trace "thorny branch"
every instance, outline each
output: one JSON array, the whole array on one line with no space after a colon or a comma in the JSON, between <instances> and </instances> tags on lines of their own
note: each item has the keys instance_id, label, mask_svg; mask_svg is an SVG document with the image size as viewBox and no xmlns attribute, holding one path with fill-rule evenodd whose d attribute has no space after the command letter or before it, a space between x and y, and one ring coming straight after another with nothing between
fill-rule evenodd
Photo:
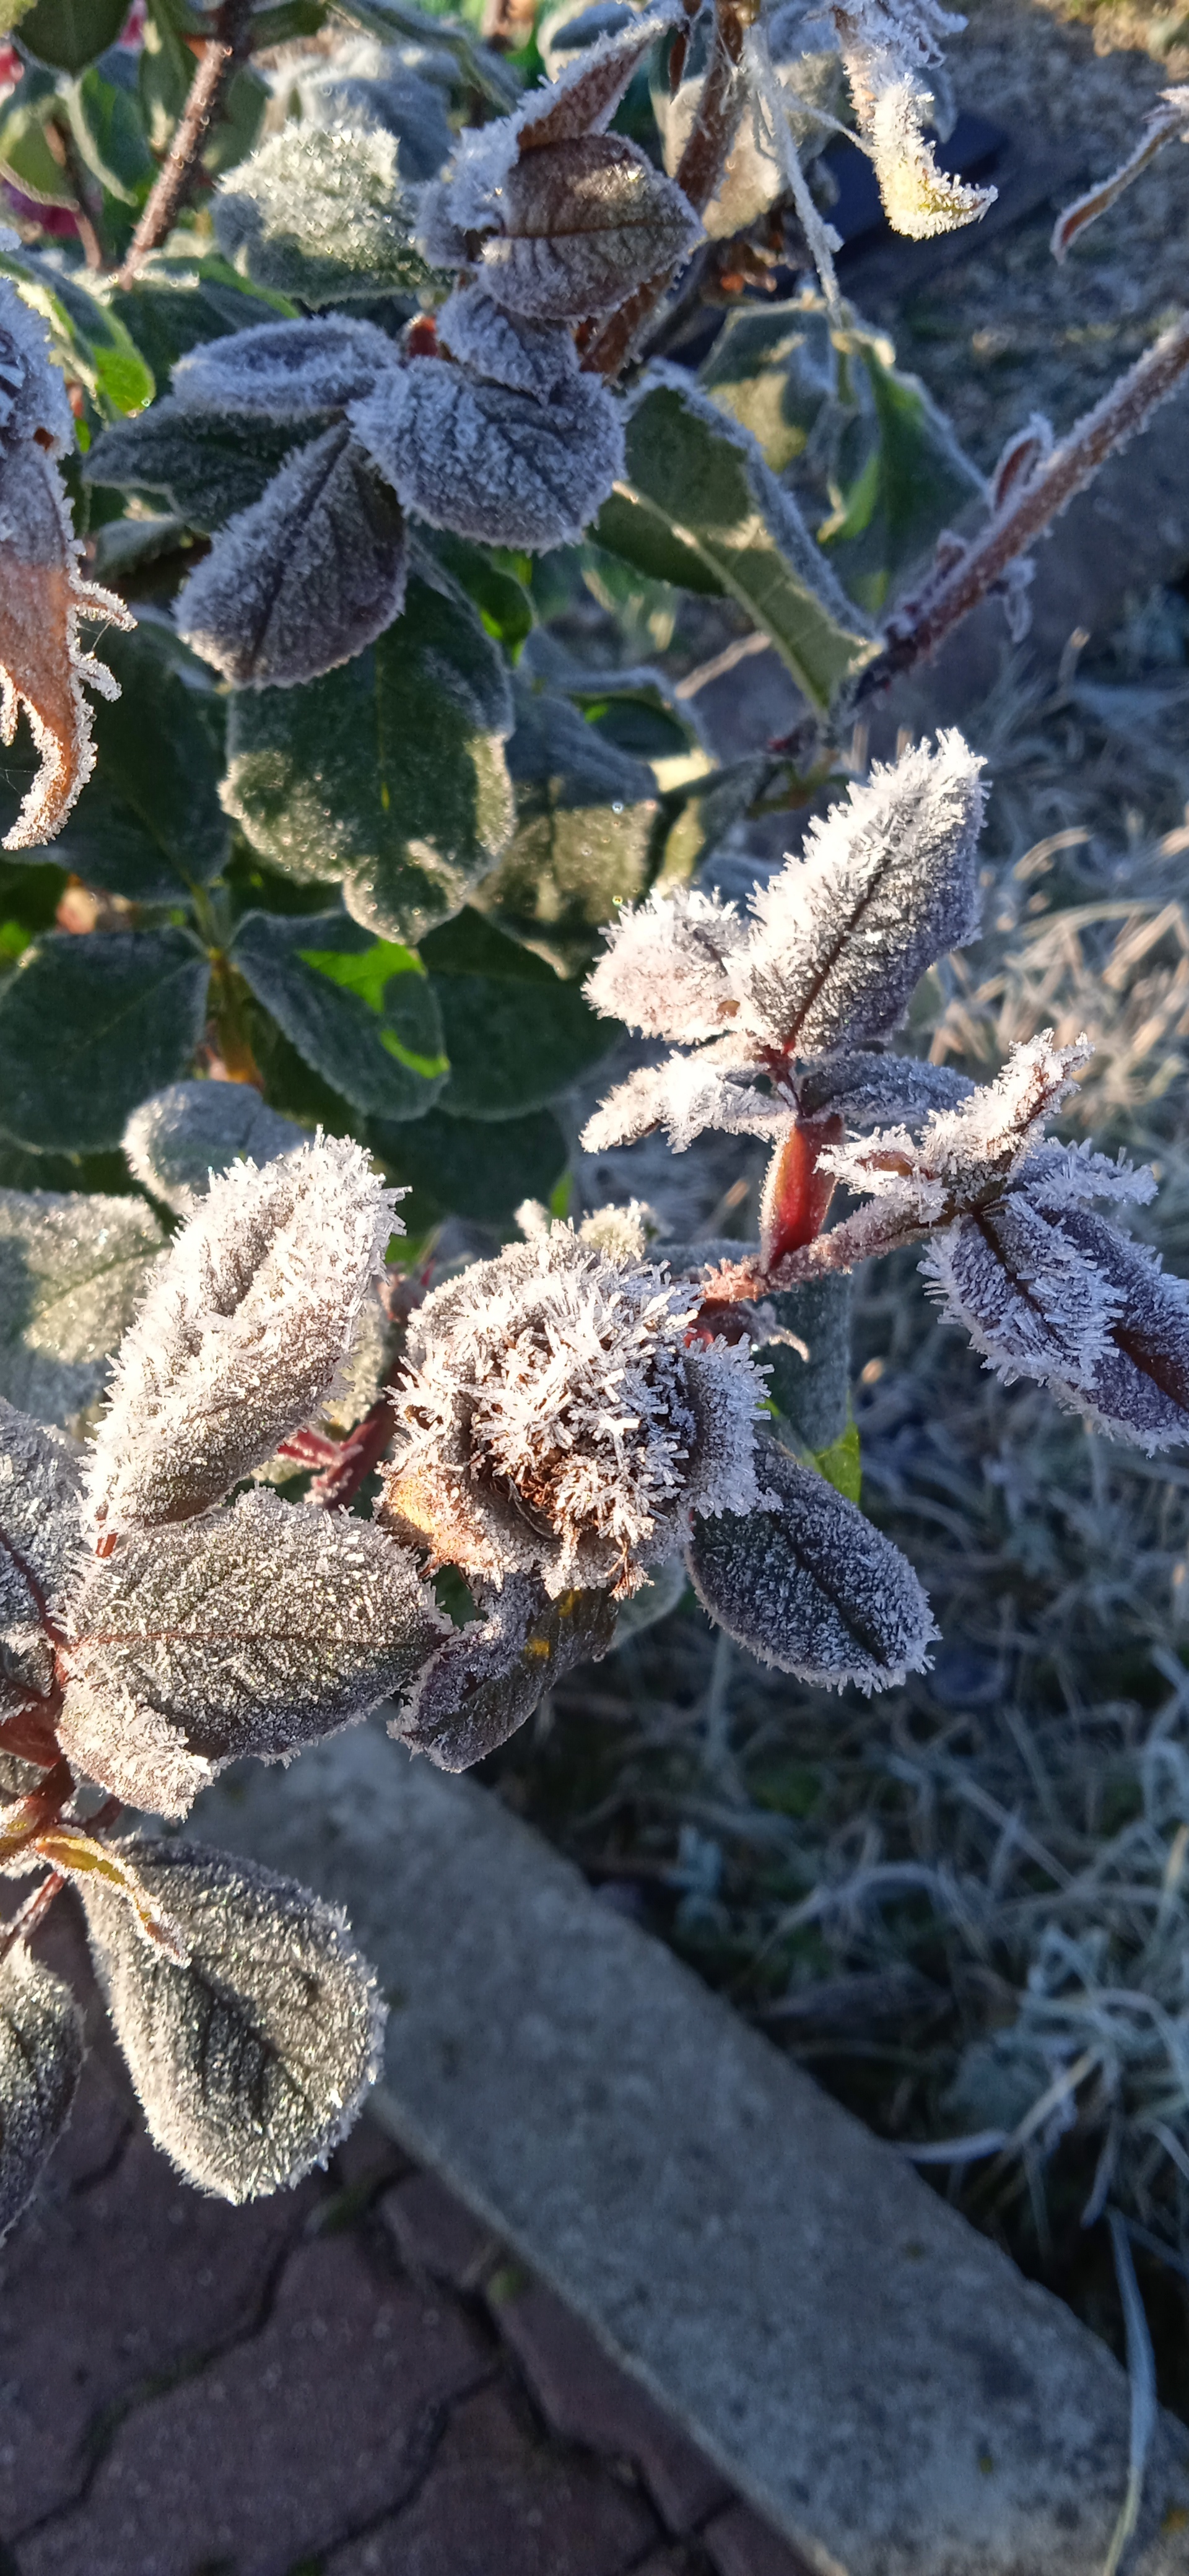
<instances>
[{"instance_id":1,"label":"thorny branch","mask_svg":"<svg viewBox=\"0 0 1189 2576\"><path fill-rule=\"evenodd\" d=\"M131 283L148 255L168 237L196 179L200 157L213 125L217 122L229 82L250 49L252 0L223 0L215 19L215 30L204 49L166 159L145 205L117 281L123 287Z\"/></svg>"}]
</instances>

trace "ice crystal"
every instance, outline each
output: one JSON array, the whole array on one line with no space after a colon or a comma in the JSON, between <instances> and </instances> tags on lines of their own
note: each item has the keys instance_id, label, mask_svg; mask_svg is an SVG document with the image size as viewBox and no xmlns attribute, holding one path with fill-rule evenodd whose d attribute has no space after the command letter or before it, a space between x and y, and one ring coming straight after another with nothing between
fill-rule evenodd
<instances>
[{"instance_id":1,"label":"ice crystal","mask_svg":"<svg viewBox=\"0 0 1189 2576\"><path fill-rule=\"evenodd\" d=\"M586 1151L599 1153L636 1141L661 1125L674 1152L682 1152L705 1130L766 1135L786 1129L791 1112L787 1103L760 1094L730 1076L740 1051L732 1045L723 1068L710 1048L689 1057L676 1053L657 1066L638 1068L617 1087L587 1123L580 1139Z\"/></svg>"},{"instance_id":2,"label":"ice crystal","mask_svg":"<svg viewBox=\"0 0 1189 2576\"><path fill-rule=\"evenodd\" d=\"M359 653L390 624L403 605L408 557L402 512L365 451L339 423L289 459L271 481L261 501L229 521L179 595L178 626L189 642L226 677L242 686L290 686L320 676Z\"/></svg>"},{"instance_id":3,"label":"ice crystal","mask_svg":"<svg viewBox=\"0 0 1189 2576\"><path fill-rule=\"evenodd\" d=\"M687 1562L699 1599L721 1626L762 1660L814 1686L835 1689L852 1683L867 1693L902 1683L908 1672L926 1669L928 1647L938 1637L926 1597L908 1560L815 1470L800 1466L770 1438L763 1439L755 1464L766 1490L762 1507L743 1517L727 1514L714 1524L697 1523Z\"/></svg>"},{"instance_id":4,"label":"ice crystal","mask_svg":"<svg viewBox=\"0 0 1189 2576\"><path fill-rule=\"evenodd\" d=\"M393 1193L381 1187L357 1143L321 1139L258 1169L238 1163L218 1177L170 1248L118 1357L110 1405L88 1464L91 1513L107 1531L179 1520L204 1509L269 1456L286 1434L311 1418L329 1393L349 1347L371 1282L381 1274L388 1238L401 1230Z\"/></svg>"},{"instance_id":5,"label":"ice crystal","mask_svg":"<svg viewBox=\"0 0 1189 2576\"><path fill-rule=\"evenodd\" d=\"M453 1561L498 1583L509 1572L539 1572L553 1598L574 1586L614 1585L625 1595L684 1542L693 1512L746 1511L756 1496L751 1450L762 1384L743 1345L689 1343L690 1298L659 1269L613 1259L563 1225L437 1288L412 1320L408 1375L395 1400L400 1442L386 1480L385 1515L400 1536L428 1543L436 1561Z\"/></svg>"},{"instance_id":6,"label":"ice crystal","mask_svg":"<svg viewBox=\"0 0 1189 2576\"><path fill-rule=\"evenodd\" d=\"M411 1560L383 1530L354 1518L286 1503L266 1490L174 1529L129 1533L109 1558L96 1558L71 1598L66 1699L58 1736L77 1767L132 1805L176 1818L226 1763L244 1754L277 1760L351 1722L408 1681L444 1631L430 1594L418 1581Z\"/></svg>"},{"instance_id":7,"label":"ice crystal","mask_svg":"<svg viewBox=\"0 0 1189 2576\"><path fill-rule=\"evenodd\" d=\"M437 316L438 340L478 377L546 401L560 387L568 384L578 375L578 356L572 333L562 324L529 321L503 311L480 286L457 287Z\"/></svg>"},{"instance_id":8,"label":"ice crystal","mask_svg":"<svg viewBox=\"0 0 1189 2576\"><path fill-rule=\"evenodd\" d=\"M253 1863L184 1842L135 1839L122 1846L145 1887L184 1934L190 1963L180 1967L143 1939L124 1901L99 1878L80 1888L97 1969L150 2132L187 2180L236 2204L294 2183L345 2135L378 2071L385 2014L371 1969L351 1944L344 1916L292 1882Z\"/></svg>"},{"instance_id":9,"label":"ice crystal","mask_svg":"<svg viewBox=\"0 0 1189 2576\"><path fill-rule=\"evenodd\" d=\"M179 361L172 374L173 396L189 411L260 418L281 423L314 417L366 395L379 376L398 365L398 350L374 324L337 315L290 322L263 324L205 344Z\"/></svg>"},{"instance_id":10,"label":"ice crystal","mask_svg":"<svg viewBox=\"0 0 1189 2576\"><path fill-rule=\"evenodd\" d=\"M0 2237L6 2234L29 2200L46 2161L69 2117L83 2063L83 2016L66 1986L19 1943L0 1963L0 2173Z\"/></svg>"},{"instance_id":11,"label":"ice crystal","mask_svg":"<svg viewBox=\"0 0 1189 2576\"><path fill-rule=\"evenodd\" d=\"M178 1082L148 1099L133 1113L124 1132L123 1149L134 1177L177 1215L188 1216L207 1193L212 1174L223 1171L236 1159L251 1159L258 1167L306 1143L302 1128L265 1105L256 1089L246 1083L197 1080Z\"/></svg>"},{"instance_id":12,"label":"ice crystal","mask_svg":"<svg viewBox=\"0 0 1189 2576\"><path fill-rule=\"evenodd\" d=\"M605 951L583 987L596 1011L646 1035L687 1042L712 1035L737 1015L738 1001L728 980L725 961L748 939L747 926L733 905L694 889L679 888L671 893L655 892L639 907L625 906L605 934Z\"/></svg>"},{"instance_id":13,"label":"ice crystal","mask_svg":"<svg viewBox=\"0 0 1189 2576\"><path fill-rule=\"evenodd\" d=\"M59 460L73 445L73 422L61 375L50 360L48 335L8 279L0 279L0 744L11 745L22 705L27 714L41 764L3 847L18 851L55 838L94 767L89 708L81 690L83 681L107 698L119 697L118 686L105 665L79 647L78 618L100 618L127 630L137 623L121 599L80 577L81 547L74 535Z\"/></svg>"},{"instance_id":14,"label":"ice crystal","mask_svg":"<svg viewBox=\"0 0 1189 2576\"><path fill-rule=\"evenodd\" d=\"M349 415L358 438L406 505L432 524L472 538L539 551L578 538L624 470L623 430L618 406L599 379L577 374L556 383L548 400L477 378L437 358L414 358L400 373L387 376Z\"/></svg>"},{"instance_id":15,"label":"ice crystal","mask_svg":"<svg viewBox=\"0 0 1189 2576\"><path fill-rule=\"evenodd\" d=\"M935 105L923 73L941 61L944 38L963 29L966 20L946 13L935 0L849 0L833 14L860 130L869 143L886 215L893 229L914 239L925 239L977 220L996 199L996 189L971 187L941 172L924 130Z\"/></svg>"}]
</instances>

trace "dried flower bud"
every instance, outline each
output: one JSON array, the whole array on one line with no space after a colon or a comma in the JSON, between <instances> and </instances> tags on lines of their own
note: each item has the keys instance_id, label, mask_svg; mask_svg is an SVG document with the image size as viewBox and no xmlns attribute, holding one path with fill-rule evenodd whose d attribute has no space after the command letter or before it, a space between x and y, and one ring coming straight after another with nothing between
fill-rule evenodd
<instances>
[{"instance_id":1,"label":"dried flower bud","mask_svg":"<svg viewBox=\"0 0 1189 2576\"><path fill-rule=\"evenodd\" d=\"M211 1178L237 1160L250 1160L259 1167L301 1146L308 1140L297 1123L268 1108L251 1085L239 1082L200 1080L178 1082L143 1102L130 1118L121 1142L134 1178L178 1215L187 1217L207 1194Z\"/></svg>"},{"instance_id":2,"label":"dried flower bud","mask_svg":"<svg viewBox=\"0 0 1189 2576\"><path fill-rule=\"evenodd\" d=\"M685 1541L692 1512L746 1511L754 1501L753 1426L763 1387L743 1347L687 1342L693 1307L658 1269L632 1266L580 1241L567 1225L472 1267L434 1292L411 1321L408 1376L395 1401L402 1442L387 1475L384 1516L401 1537L430 1545L435 1561L452 1561L497 1583L511 1572L539 1572L550 1595L613 1584L624 1595Z\"/></svg>"},{"instance_id":3,"label":"dried flower bud","mask_svg":"<svg viewBox=\"0 0 1189 2576\"><path fill-rule=\"evenodd\" d=\"M379 2068L384 2015L371 1970L350 1942L345 1918L303 1888L257 1865L183 1842L133 1839L121 1846L158 1910L183 1933L190 1964L181 1967L144 1939L121 1895L96 1878L80 1886L96 1965L151 2135L186 2179L236 2204L296 2182L346 2134Z\"/></svg>"},{"instance_id":4,"label":"dried flower bud","mask_svg":"<svg viewBox=\"0 0 1189 2576\"><path fill-rule=\"evenodd\" d=\"M33 2193L45 2163L69 2117L82 2066L83 2048L82 2014L66 1986L17 1942L0 1965L0 2237L7 2233Z\"/></svg>"},{"instance_id":5,"label":"dried flower bud","mask_svg":"<svg viewBox=\"0 0 1189 2576\"><path fill-rule=\"evenodd\" d=\"M371 1523L286 1503L266 1489L179 1528L130 1533L107 1559L95 1559L71 1603L71 1642L65 1656L68 1678L58 1740L75 1766L132 1805L176 1818L227 1762L243 1755L279 1759L357 1719L409 1680L446 1631L407 1554Z\"/></svg>"},{"instance_id":6,"label":"dried flower bud","mask_svg":"<svg viewBox=\"0 0 1189 2576\"><path fill-rule=\"evenodd\" d=\"M258 1170L238 1163L219 1176L171 1247L117 1356L111 1406L96 1438L89 1466L88 1493L93 1517L108 1531L180 1520L203 1510L272 1454L281 1439L316 1414L330 1392L354 1334L371 1282L381 1274L388 1238L400 1228L393 1195L374 1178L365 1152L355 1143L321 1139Z\"/></svg>"},{"instance_id":7,"label":"dried flower bud","mask_svg":"<svg viewBox=\"0 0 1189 2576\"><path fill-rule=\"evenodd\" d=\"M938 1635L925 1594L908 1560L817 1472L800 1466L771 1439L762 1441L756 1471L766 1491L763 1507L741 1518L728 1513L715 1523L698 1522L686 1562L699 1598L715 1620L760 1659L817 1687L839 1688L852 1683L867 1694L901 1683L908 1672L926 1669L928 1648Z\"/></svg>"}]
</instances>

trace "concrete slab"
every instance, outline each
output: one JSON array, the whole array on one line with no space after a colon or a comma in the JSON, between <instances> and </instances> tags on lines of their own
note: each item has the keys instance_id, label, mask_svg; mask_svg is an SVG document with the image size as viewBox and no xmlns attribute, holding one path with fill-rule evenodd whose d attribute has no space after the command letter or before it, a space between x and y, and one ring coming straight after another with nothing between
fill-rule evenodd
<instances>
[{"instance_id":1,"label":"concrete slab","mask_svg":"<svg viewBox=\"0 0 1189 2576\"><path fill-rule=\"evenodd\" d=\"M1105 2558L1126 2483L1129 2397L1124 2372L1060 2302L1028 2282L913 2173L708 1992L660 1945L592 1897L580 1875L474 1782L415 1765L372 1724L307 1754L285 1774L259 1767L210 1791L196 1810L194 1831L294 1874L345 1904L391 1998L387 2069L376 2108L410 2153L436 2170L587 2323L821 2576L1094 2576ZM1167 2416L1156 2434L1140 2536L1125 2576L1184 2576L1189 2557L1189 2440Z\"/></svg>"}]
</instances>

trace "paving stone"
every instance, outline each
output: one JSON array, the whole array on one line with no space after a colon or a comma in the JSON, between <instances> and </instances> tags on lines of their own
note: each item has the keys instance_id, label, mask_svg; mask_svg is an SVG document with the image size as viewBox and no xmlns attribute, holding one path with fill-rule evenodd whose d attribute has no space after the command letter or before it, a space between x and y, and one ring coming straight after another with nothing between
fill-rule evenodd
<instances>
[{"instance_id":1,"label":"paving stone","mask_svg":"<svg viewBox=\"0 0 1189 2576\"><path fill-rule=\"evenodd\" d=\"M105 2075L87 2063L71 2132L51 2163L40 2195L0 2250L0 2529L10 2536L74 2496L89 2459L89 2437L143 2382L173 2373L253 2325L279 2261L319 2196L317 2185L239 2210L207 2198L182 2183L140 2128L129 2132L122 2153L111 2159L125 2115L117 2103L115 2129ZM71 2159L83 2178L71 2186Z\"/></svg>"},{"instance_id":2,"label":"paving stone","mask_svg":"<svg viewBox=\"0 0 1189 2576\"><path fill-rule=\"evenodd\" d=\"M655 2526L640 2499L608 2474L572 2457L561 2459L521 2428L503 2392L491 2389L455 2409L428 2473L410 2505L372 2532L330 2554L323 2576L626 2576L635 2572Z\"/></svg>"},{"instance_id":3,"label":"paving stone","mask_svg":"<svg viewBox=\"0 0 1189 2576\"><path fill-rule=\"evenodd\" d=\"M476 2286L488 2264L499 2251L498 2240L434 2174L422 2172L385 2193L379 2204L379 2214L406 2262L460 2289L469 2290Z\"/></svg>"},{"instance_id":4,"label":"paving stone","mask_svg":"<svg viewBox=\"0 0 1189 2576\"><path fill-rule=\"evenodd\" d=\"M554 2431L566 2439L630 2459L638 2467L669 2530L686 2533L730 2496L722 2477L640 2387L609 2359L591 2332L550 2290L534 2285L497 2308L498 2328L517 2356L539 2405Z\"/></svg>"},{"instance_id":5,"label":"paving stone","mask_svg":"<svg viewBox=\"0 0 1189 2576\"><path fill-rule=\"evenodd\" d=\"M331 2162L331 2179L336 2190L362 2196L379 2191L403 2179L413 2171L410 2161L366 2111L335 2152Z\"/></svg>"},{"instance_id":6,"label":"paving stone","mask_svg":"<svg viewBox=\"0 0 1189 2576\"><path fill-rule=\"evenodd\" d=\"M120 2426L83 2504L22 2541L18 2551L19 2576L188 2576L210 2565L243 2576L286 2576L303 2557L316 2556L352 2524L380 2514L415 2483L441 2406L479 2383L492 2366L486 2344L459 2308L429 2305L422 2294L370 2267L354 2235L341 2234L301 2244L284 2270L270 2318L261 2331L187 2382L135 2408ZM90 2295L106 2276L96 2264L89 2274Z\"/></svg>"},{"instance_id":7,"label":"paving stone","mask_svg":"<svg viewBox=\"0 0 1189 2576\"><path fill-rule=\"evenodd\" d=\"M199 1802L198 1830L300 1877L344 1904L394 2003L378 2109L410 2154L437 2171L683 2425L739 2491L819 2568L834 2562L853 2576L1082 2576L1104 2562L1127 2482L1129 2402L1125 2372L1061 2302L1019 2275L1007 2258L640 1929L594 1900L579 1874L477 1784L411 1761L372 1724L309 1752L283 1776L259 1767ZM1157 2421L1132 2576L1186 2576L1181 2511L1189 2500L1189 2438L1163 2413Z\"/></svg>"},{"instance_id":8,"label":"paving stone","mask_svg":"<svg viewBox=\"0 0 1189 2576\"><path fill-rule=\"evenodd\" d=\"M701 2534L701 2541L717 2576L816 2576L806 2559L747 2507L736 2503L709 2523Z\"/></svg>"}]
</instances>

